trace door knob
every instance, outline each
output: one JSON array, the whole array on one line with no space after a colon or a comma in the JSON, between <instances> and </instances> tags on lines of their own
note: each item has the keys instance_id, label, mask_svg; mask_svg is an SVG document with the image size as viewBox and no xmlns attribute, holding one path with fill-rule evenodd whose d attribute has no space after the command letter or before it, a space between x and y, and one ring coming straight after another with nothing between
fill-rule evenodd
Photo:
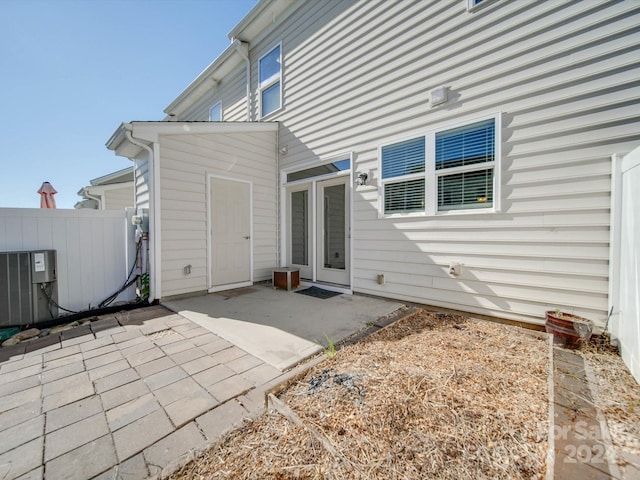
<instances>
[{"instance_id":1,"label":"door knob","mask_svg":"<svg viewBox=\"0 0 640 480\"><path fill-rule=\"evenodd\" d=\"M246 239L250 239L250 236L245 236L242 238Z\"/></svg>"}]
</instances>

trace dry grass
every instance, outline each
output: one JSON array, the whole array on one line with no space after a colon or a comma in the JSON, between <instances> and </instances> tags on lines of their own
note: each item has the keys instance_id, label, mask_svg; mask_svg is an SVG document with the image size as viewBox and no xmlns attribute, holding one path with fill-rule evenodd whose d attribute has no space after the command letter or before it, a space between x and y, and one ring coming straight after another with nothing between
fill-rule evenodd
<instances>
[{"instance_id":1,"label":"dry grass","mask_svg":"<svg viewBox=\"0 0 640 480\"><path fill-rule=\"evenodd\" d=\"M633 377L624 363L616 348L612 348L604 338L604 342L593 342L580 348L580 352L596 377L595 400L598 407L606 418L617 460L620 466L624 468L626 463L632 459L636 463L640 461L640 386ZM640 464L636 464L636 471L640 471Z\"/></svg>"},{"instance_id":2,"label":"dry grass","mask_svg":"<svg viewBox=\"0 0 640 480\"><path fill-rule=\"evenodd\" d=\"M447 315L420 311L363 341L341 350L333 360L324 362L278 396L304 424L300 425L273 410L235 432L201 458L187 465L170 478L179 479L403 479L427 478L448 479L532 479L544 477L548 424L548 348L545 340L519 328Z\"/></svg>"}]
</instances>

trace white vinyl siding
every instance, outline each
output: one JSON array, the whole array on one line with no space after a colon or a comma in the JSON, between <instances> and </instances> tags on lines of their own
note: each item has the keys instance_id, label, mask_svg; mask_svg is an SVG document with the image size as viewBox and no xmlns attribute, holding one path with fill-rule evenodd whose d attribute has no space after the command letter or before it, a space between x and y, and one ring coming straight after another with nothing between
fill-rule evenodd
<instances>
[{"instance_id":1,"label":"white vinyl siding","mask_svg":"<svg viewBox=\"0 0 640 480\"><path fill-rule=\"evenodd\" d=\"M307 2L252 47L252 58L267 52L277 41L286 46L286 108L272 118L281 122L279 145L288 145L288 154L280 157L281 168L351 150L355 153L354 172L372 171L371 184L354 188L353 196L353 290L360 292L518 320L542 323L545 309L564 308L603 324L607 316L610 186L610 155L631 150L640 142L638 35L640 8L636 2L546 2L523 6L520 2L495 1L468 14L465 1L419 2L374 0L334 2ZM500 213L451 212L433 216L404 216L383 221L378 218L381 177L378 146L394 139L470 123L502 111L501 167L493 175L500 178ZM433 109L428 105L429 92L440 84L449 86L449 101ZM454 260L463 264L461 277L450 278L447 265ZM426 188L426 197L435 203L435 184ZM386 285L376 284L378 273L385 273Z\"/></svg>"},{"instance_id":2,"label":"white vinyl siding","mask_svg":"<svg viewBox=\"0 0 640 480\"><path fill-rule=\"evenodd\" d=\"M209 120L209 108L213 105L219 102L224 98L224 103L221 114L224 121L244 121L247 117L246 90L246 74L244 62L237 67L227 76L220 80L215 88L211 88L209 92L198 99L183 112L178 120L185 121L205 121Z\"/></svg>"},{"instance_id":3,"label":"white vinyl siding","mask_svg":"<svg viewBox=\"0 0 640 480\"><path fill-rule=\"evenodd\" d=\"M275 132L232 133L185 135L160 135L161 222L162 276L162 296L166 297L193 292L200 292L208 290L207 279L208 258L207 249L207 175L212 174L243 181L251 181L253 186L253 240L254 282L270 278L272 268L277 264L276 170L274 155L276 144ZM184 275L183 267L188 264L192 266L190 275Z\"/></svg>"},{"instance_id":4,"label":"white vinyl siding","mask_svg":"<svg viewBox=\"0 0 640 480\"><path fill-rule=\"evenodd\" d=\"M128 207L134 207L134 195L133 186L131 182L128 184L119 188L110 188L106 189L103 197L104 209L109 210L117 210L121 211Z\"/></svg>"},{"instance_id":5,"label":"white vinyl siding","mask_svg":"<svg viewBox=\"0 0 640 480\"><path fill-rule=\"evenodd\" d=\"M134 160L135 164L134 173L135 174L134 181L134 206L136 209L140 209L144 208L149 209L150 205L150 188L149 190L150 181L149 160L138 158ZM143 155L147 155L145 151Z\"/></svg>"},{"instance_id":6,"label":"white vinyl siding","mask_svg":"<svg viewBox=\"0 0 640 480\"><path fill-rule=\"evenodd\" d=\"M482 4L482 6L486 6L485 5L490 3L492 0L466 0L467 4L467 10L472 11L476 9Z\"/></svg>"}]
</instances>

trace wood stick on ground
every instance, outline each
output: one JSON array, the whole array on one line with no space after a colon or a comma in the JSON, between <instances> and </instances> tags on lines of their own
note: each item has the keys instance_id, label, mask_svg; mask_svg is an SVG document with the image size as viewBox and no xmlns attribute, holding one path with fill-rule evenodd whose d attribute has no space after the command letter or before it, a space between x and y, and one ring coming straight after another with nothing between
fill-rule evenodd
<instances>
[{"instance_id":1,"label":"wood stick on ground","mask_svg":"<svg viewBox=\"0 0 640 480\"><path fill-rule=\"evenodd\" d=\"M279 399L271 393L268 396L269 401L276 411L295 424L304 427L327 451L330 454L338 461L342 461L346 465L350 465L352 469L361 472L360 468L346 456L339 452L328 437L314 427L305 422L292 410Z\"/></svg>"},{"instance_id":2,"label":"wood stick on ground","mask_svg":"<svg viewBox=\"0 0 640 480\"><path fill-rule=\"evenodd\" d=\"M337 451L329 439L318 430L302 421L298 415L280 400L272 394L269 394L268 398L270 403L275 410L286 418L293 422L295 424L304 427L316 440L320 442L323 446L333 457L342 459L343 460L347 460L341 453Z\"/></svg>"}]
</instances>

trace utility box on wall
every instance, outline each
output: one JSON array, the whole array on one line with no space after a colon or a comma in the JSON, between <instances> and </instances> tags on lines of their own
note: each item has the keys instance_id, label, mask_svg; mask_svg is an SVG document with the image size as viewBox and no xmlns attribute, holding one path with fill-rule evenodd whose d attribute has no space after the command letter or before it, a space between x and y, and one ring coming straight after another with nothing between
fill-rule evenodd
<instances>
[{"instance_id":1,"label":"utility box on wall","mask_svg":"<svg viewBox=\"0 0 640 480\"><path fill-rule=\"evenodd\" d=\"M56 274L56 250L38 250L36 251L8 252L0 252L0 327L27 325L45 321L57 317L58 311L56 304L58 300Z\"/></svg>"}]
</instances>

